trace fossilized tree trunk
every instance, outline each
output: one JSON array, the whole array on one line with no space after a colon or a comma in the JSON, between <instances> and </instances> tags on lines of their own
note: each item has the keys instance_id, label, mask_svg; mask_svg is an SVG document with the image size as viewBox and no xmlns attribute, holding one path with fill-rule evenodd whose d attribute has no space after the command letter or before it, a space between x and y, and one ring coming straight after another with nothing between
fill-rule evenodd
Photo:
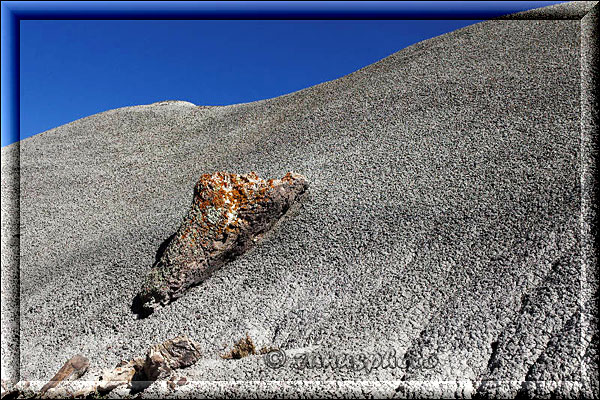
<instances>
[{"instance_id":1,"label":"fossilized tree trunk","mask_svg":"<svg viewBox=\"0 0 600 400\"><path fill-rule=\"evenodd\" d=\"M205 280L210 274L230 260L243 253L264 233L269 230L308 187L306 177L290 172L281 179L264 181L253 172L242 175L218 172L203 175L195 186L192 207L178 230L166 247L149 273L144 284L135 301L138 307L142 306L149 310L159 304L164 305L183 295L189 288Z\"/></svg>"}]
</instances>

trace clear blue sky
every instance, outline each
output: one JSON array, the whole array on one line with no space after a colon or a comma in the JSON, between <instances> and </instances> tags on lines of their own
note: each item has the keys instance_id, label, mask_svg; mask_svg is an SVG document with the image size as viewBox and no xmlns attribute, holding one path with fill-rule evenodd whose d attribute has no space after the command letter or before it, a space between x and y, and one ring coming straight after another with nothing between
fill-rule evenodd
<instances>
[{"instance_id":1,"label":"clear blue sky","mask_svg":"<svg viewBox=\"0 0 600 400\"><path fill-rule=\"evenodd\" d=\"M25 138L83 117L110 109L165 100L186 100L198 105L225 105L275 97L343 76L383 58L411 44L478 22L473 20L325 21L213 21L205 20L183 21L114 21L22 20L20 24L20 108L21 138ZM515 4L513 12L526 9L521 2ZM9 144L3 134L2 146Z\"/></svg>"}]
</instances>

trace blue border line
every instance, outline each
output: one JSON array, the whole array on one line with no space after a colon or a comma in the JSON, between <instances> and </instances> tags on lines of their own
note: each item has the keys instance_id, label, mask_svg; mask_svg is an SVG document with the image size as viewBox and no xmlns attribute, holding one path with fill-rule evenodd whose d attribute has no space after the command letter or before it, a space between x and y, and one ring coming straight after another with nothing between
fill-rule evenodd
<instances>
[{"instance_id":1,"label":"blue border line","mask_svg":"<svg viewBox=\"0 0 600 400\"><path fill-rule=\"evenodd\" d=\"M469 19L489 19L515 12L559 3L564 1L224 1L148 1L142 2L132 1L9 1L4 3L21 19Z\"/></svg>"},{"instance_id":2,"label":"blue border line","mask_svg":"<svg viewBox=\"0 0 600 400\"><path fill-rule=\"evenodd\" d=\"M1 79L0 83L1 87L0 99L1 109L1 125L2 139L7 138L8 144L20 141L20 124L19 111L20 95L19 84L20 80L19 57L19 41L20 37L19 24L19 17L13 12L2 1L1 6L1 37L0 41L1 53Z\"/></svg>"}]
</instances>

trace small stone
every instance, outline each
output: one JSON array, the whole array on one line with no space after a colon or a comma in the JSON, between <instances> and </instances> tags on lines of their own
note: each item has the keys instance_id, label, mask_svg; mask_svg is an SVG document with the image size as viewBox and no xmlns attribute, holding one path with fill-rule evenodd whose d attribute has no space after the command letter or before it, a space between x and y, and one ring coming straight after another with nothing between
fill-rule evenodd
<instances>
[{"instance_id":1,"label":"small stone","mask_svg":"<svg viewBox=\"0 0 600 400\"><path fill-rule=\"evenodd\" d=\"M62 386L56 386L58 387L53 387L48 389L45 393L43 397L43 398L52 399L64 399L73 397L73 394L66 387Z\"/></svg>"},{"instance_id":2,"label":"small stone","mask_svg":"<svg viewBox=\"0 0 600 400\"><path fill-rule=\"evenodd\" d=\"M168 381L168 386L171 390L175 390L177 387L182 386L187 384L187 380L185 377L181 377L176 375L173 375Z\"/></svg>"},{"instance_id":3,"label":"small stone","mask_svg":"<svg viewBox=\"0 0 600 400\"><path fill-rule=\"evenodd\" d=\"M170 375L173 370L191 366L199 360L201 355L199 344L191 340L185 336L180 336L173 339L151 347L148 352L144 363L143 370L145 376L148 381L153 381L159 379L163 379Z\"/></svg>"},{"instance_id":4,"label":"small stone","mask_svg":"<svg viewBox=\"0 0 600 400\"><path fill-rule=\"evenodd\" d=\"M187 383L187 379L188 378L182 377L176 381L176 385L178 386L182 386L187 384L188 382Z\"/></svg>"},{"instance_id":5,"label":"small stone","mask_svg":"<svg viewBox=\"0 0 600 400\"><path fill-rule=\"evenodd\" d=\"M133 360L125 364L121 364L112 370L103 372L102 378L97 387L97 391L101 393L108 392L122 385L126 385L131 386L131 382L140 366L139 361Z\"/></svg>"},{"instance_id":6,"label":"small stone","mask_svg":"<svg viewBox=\"0 0 600 400\"><path fill-rule=\"evenodd\" d=\"M251 338L247 333L245 338L241 338L239 341L234 344L234 348L229 352L221 356L224 359L240 359L247 356L252 355L257 355L256 347Z\"/></svg>"}]
</instances>

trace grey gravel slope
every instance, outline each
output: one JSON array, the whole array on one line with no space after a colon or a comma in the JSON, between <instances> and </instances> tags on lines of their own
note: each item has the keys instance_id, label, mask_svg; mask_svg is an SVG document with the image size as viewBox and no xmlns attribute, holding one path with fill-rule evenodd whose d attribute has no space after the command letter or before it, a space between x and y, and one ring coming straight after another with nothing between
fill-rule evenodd
<instances>
[{"instance_id":1,"label":"grey gravel slope","mask_svg":"<svg viewBox=\"0 0 600 400\"><path fill-rule=\"evenodd\" d=\"M363 381L357 395L479 394L514 396L527 390L571 396L581 394L598 396L597 369L581 368L597 362L597 332L580 323L595 305L597 280L581 281L582 266L591 260L582 249L588 239L581 227L582 155L580 47L581 20L498 20L478 24L420 43L343 78L270 100L224 107L198 107L181 101L118 109L90 116L20 142L20 340L22 380L47 380L74 352L89 356L93 367L104 368L143 353L148 346L183 333L202 343L206 360L186 371L188 378L203 381L290 381L270 389L324 393L342 388L343 383L324 383L317 388L293 386L295 381ZM240 173L254 170L262 177L277 177L292 169L312 181L308 195L260 245L227 266L183 298L140 321L129 309L160 244L176 230L190 203L194 184L201 174L218 170ZM395 349L404 368L354 372L325 369L267 368L259 356L230 362L218 357L247 332L260 345L278 346L289 351L377 351ZM196 395L237 393L208 383L184 393ZM15 155L18 145L1 149L4 161ZM5 228L5 207L3 202L3 283L5 279ZM2 196L10 187L3 164ZM587 301L580 295L585 284L593 289ZM526 379L543 381L531 388Z\"/></svg>"}]
</instances>

